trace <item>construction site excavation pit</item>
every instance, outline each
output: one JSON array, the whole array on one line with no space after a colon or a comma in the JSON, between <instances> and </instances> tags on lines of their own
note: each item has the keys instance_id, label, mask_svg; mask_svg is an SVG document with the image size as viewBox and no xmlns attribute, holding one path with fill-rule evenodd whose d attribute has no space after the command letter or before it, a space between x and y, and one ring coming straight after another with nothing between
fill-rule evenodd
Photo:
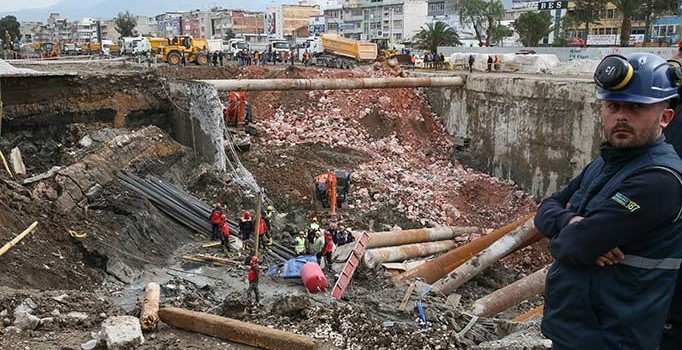
<instances>
[{"instance_id":1,"label":"construction site excavation pit","mask_svg":"<svg viewBox=\"0 0 682 350\"><path fill-rule=\"evenodd\" d=\"M300 66L154 67L149 69L124 64L97 68L90 65L46 66L0 76L2 112L0 147L8 166L0 165L0 246L10 242L36 221L36 227L0 255L0 349L81 349L126 347L138 349L293 349L303 343L319 349L547 349L549 342L540 335L538 322L513 322L516 317L542 304L542 297L536 293L488 318L473 314L475 301L544 267L551 261L543 242L538 242L526 223L536 208L536 199L512 181L500 179L460 163L461 141L448 134L443 117L434 113L424 88L273 91L246 91L250 121L246 126L225 126L224 109L229 106L229 94L199 80L226 79L323 79L400 78L412 74L384 62L347 70ZM331 269L323 262L327 291L308 293L300 277L290 278L296 238L316 217L325 229L332 218L315 193L315 178L332 170L345 170L352 175L344 205L336 207L335 223L350 228L357 240L367 231L369 242L341 299L330 295L356 244L335 245ZM256 217L259 208L274 207L269 226L273 244L260 247L260 303L244 299L251 251L243 248L238 222L247 209ZM471 257L484 261L487 246L526 235L469 280L447 293L430 288L455 280L453 262L441 282L404 278L448 255L460 255L458 266L466 267ZM149 283L159 284L160 321L155 329L141 331L139 321ZM231 250L225 254L218 241L211 241L210 212L215 202L222 203L231 234Z\"/></svg>"}]
</instances>

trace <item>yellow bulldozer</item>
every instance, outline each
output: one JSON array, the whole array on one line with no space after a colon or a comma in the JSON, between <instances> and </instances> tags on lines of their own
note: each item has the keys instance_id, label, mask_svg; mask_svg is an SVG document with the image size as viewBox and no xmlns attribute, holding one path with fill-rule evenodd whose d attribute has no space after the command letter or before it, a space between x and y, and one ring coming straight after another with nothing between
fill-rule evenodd
<instances>
[{"instance_id":1,"label":"yellow bulldozer","mask_svg":"<svg viewBox=\"0 0 682 350\"><path fill-rule=\"evenodd\" d=\"M187 63L194 63L198 65L208 65L208 42L204 39L198 39L185 35L181 36L175 36L168 45L163 45L159 47L159 52L157 55L157 59L162 62L166 62L175 65L179 65L182 61L183 54Z\"/></svg>"},{"instance_id":2,"label":"yellow bulldozer","mask_svg":"<svg viewBox=\"0 0 682 350\"><path fill-rule=\"evenodd\" d=\"M60 49L59 45L51 42L34 42L33 45L35 52L39 54L41 58L47 58L56 57L60 55Z\"/></svg>"}]
</instances>

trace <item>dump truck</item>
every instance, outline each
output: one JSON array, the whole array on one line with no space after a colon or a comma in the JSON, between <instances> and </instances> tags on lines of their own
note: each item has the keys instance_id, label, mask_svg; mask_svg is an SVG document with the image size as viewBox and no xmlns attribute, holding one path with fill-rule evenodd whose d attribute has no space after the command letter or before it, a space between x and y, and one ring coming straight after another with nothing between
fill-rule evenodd
<instances>
[{"instance_id":1,"label":"dump truck","mask_svg":"<svg viewBox=\"0 0 682 350\"><path fill-rule=\"evenodd\" d=\"M304 51L307 50L311 56L311 64L347 69L354 67L361 63L368 62L374 62L377 58L377 45L374 43L355 40L342 37L336 34L323 34L320 36L309 38L304 45Z\"/></svg>"},{"instance_id":2,"label":"dump truck","mask_svg":"<svg viewBox=\"0 0 682 350\"><path fill-rule=\"evenodd\" d=\"M183 54L187 63L194 63L198 65L208 65L208 42L204 39L198 39L185 35L180 36L175 36L168 45L163 45L159 47L160 52L157 55L157 59L162 62L167 62L173 65L177 65L181 64Z\"/></svg>"}]
</instances>

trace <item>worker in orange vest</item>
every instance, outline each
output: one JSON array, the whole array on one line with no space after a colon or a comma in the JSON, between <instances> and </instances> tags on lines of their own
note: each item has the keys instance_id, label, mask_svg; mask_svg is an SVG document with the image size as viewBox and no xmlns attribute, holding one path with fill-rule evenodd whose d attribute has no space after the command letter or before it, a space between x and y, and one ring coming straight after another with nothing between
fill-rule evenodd
<instances>
[{"instance_id":1,"label":"worker in orange vest","mask_svg":"<svg viewBox=\"0 0 682 350\"><path fill-rule=\"evenodd\" d=\"M331 270L332 258L331 260L334 247L333 237L330 231L325 229L324 238L324 246L322 250L316 254L318 264L322 263L321 262L321 258L324 257L325 259L325 269Z\"/></svg>"},{"instance_id":2,"label":"worker in orange vest","mask_svg":"<svg viewBox=\"0 0 682 350\"><path fill-rule=\"evenodd\" d=\"M253 60L255 61L255 65L258 66L260 61L261 56L259 51L257 49L253 54Z\"/></svg>"}]
</instances>

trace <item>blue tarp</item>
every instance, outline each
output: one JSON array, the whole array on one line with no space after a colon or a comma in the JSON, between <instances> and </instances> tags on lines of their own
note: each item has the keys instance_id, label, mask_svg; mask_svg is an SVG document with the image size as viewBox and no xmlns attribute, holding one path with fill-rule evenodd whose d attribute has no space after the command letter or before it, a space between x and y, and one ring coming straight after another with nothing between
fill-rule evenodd
<instances>
[{"instance_id":1,"label":"blue tarp","mask_svg":"<svg viewBox=\"0 0 682 350\"><path fill-rule=\"evenodd\" d=\"M317 262L316 256L310 255L303 255L297 257L293 259L288 260L282 264L279 264L271 267L268 271L269 276L277 275L283 278L288 279L296 279L301 277L301 270L304 264L308 262Z\"/></svg>"}]
</instances>

